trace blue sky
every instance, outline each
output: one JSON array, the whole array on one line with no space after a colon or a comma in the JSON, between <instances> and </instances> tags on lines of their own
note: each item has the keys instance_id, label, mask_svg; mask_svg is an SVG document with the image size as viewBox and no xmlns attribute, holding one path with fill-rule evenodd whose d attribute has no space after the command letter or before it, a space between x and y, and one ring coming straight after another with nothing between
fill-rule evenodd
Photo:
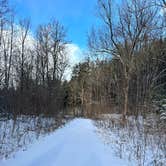
<instances>
[{"instance_id":1,"label":"blue sky","mask_svg":"<svg viewBox=\"0 0 166 166\"><path fill-rule=\"evenodd\" d=\"M30 18L31 22L32 32L33 30L34 32L38 25L43 23L47 23L50 19L55 18L58 20L67 28L68 32L68 39L73 42L71 43L77 44L80 48L84 49L86 48L87 40L87 32L90 31L91 27L96 24L97 20L95 14L96 0L10 0L11 3L15 8L17 16L21 18Z\"/></svg>"}]
</instances>

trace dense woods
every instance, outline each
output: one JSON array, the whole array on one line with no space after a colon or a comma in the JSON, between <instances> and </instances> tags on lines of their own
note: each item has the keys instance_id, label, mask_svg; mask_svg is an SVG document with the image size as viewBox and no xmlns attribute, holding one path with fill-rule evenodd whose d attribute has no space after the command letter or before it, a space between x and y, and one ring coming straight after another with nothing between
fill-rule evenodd
<instances>
[{"instance_id":1,"label":"dense woods","mask_svg":"<svg viewBox=\"0 0 166 166\"><path fill-rule=\"evenodd\" d=\"M76 105L82 103L86 105L91 104L102 104L109 105L112 109L116 108L120 113L123 109L124 103L124 95L123 91L124 81L123 68L119 60L113 58L111 59L91 61L89 59L84 62L74 67L72 78L69 84L70 89L70 93L69 100L70 104ZM165 40L161 40L154 43L152 48L155 53L147 52L146 56L143 54L138 55L140 56L134 58L134 66L131 74L129 83L128 102L129 112L132 113L143 113L143 112L153 108L153 102L161 100L165 98L166 90L165 82L166 80L165 69L166 65L165 63L166 57L162 50L163 50L165 46Z\"/></svg>"},{"instance_id":2,"label":"dense woods","mask_svg":"<svg viewBox=\"0 0 166 166\"><path fill-rule=\"evenodd\" d=\"M0 43L0 84L1 88L0 93L0 98L1 112L5 112L7 111L21 113L43 113L47 110L52 110L53 108L55 112L63 106L64 94L63 82L62 82L65 70L68 66L68 60L66 50L66 44L68 43L66 37L66 30L61 23L56 20L52 20L48 23L44 25L40 25L34 35L31 34L31 22L27 19L23 19L18 21L15 17L14 12L10 8L7 0L0 0L0 20L1 24ZM55 108L55 104L56 106L56 111Z\"/></svg>"},{"instance_id":3,"label":"dense woods","mask_svg":"<svg viewBox=\"0 0 166 166\"><path fill-rule=\"evenodd\" d=\"M156 103L164 98L166 93L166 63L165 46L166 42L165 37L165 5L164 1L150 1L142 0L122 1L119 7L112 0L98 0L98 8L97 12L102 23L101 27L93 28L89 36L89 40L88 40L90 52L90 59L86 60L86 61L75 66L70 84L71 95L69 101L71 100L73 104L91 104L96 103L112 105L112 109L115 108L120 111L125 118L127 113L134 113L138 116L138 113L145 113L145 111L153 110L154 102Z\"/></svg>"},{"instance_id":4,"label":"dense woods","mask_svg":"<svg viewBox=\"0 0 166 166\"><path fill-rule=\"evenodd\" d=\"M8 4L8 0L1 0L0 3L0 95L0 111L4 113L9 112L23 114L46 113L54 113L69 106L74 107L78 106L101 105L105 105L109 106L110 110L115 110L122 113L124 118L130 113L137 114L152 110L159 110L155 106L166 97L166 62L165 13L165 1L141 0L135 0L121 1L118 6L114 1L108 0L98 0L98 4L97 13L101 22L100 26L93 28L88 37L88 56L85 61L75 65L71 76L71 80L65 81L64 73L69 68L67 46L68 42L66 28L57 20L54 19L44 25L40 25L33 36L31 30L31 22L27 19L23 19L18 21L15 14Z\"/></svg>"}]
</instances>

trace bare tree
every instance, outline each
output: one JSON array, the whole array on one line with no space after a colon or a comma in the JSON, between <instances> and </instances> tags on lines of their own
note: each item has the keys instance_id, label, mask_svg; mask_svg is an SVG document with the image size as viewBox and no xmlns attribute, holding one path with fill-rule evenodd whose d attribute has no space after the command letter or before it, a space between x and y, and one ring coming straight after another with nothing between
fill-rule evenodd
<instances>
[{"instance_id":1,"label":"bare tree","mask_svg":"<svg viewBox=\"0 0 166 166\"><path fill-rule=\"evenodd\" d=\"M8 24L9 28L5 31L4 32L2 38L2 45L3 53L4 59L3 57L4 68L4 72L5 88L8 89L11 75L12 60L13 56L13 47L14 31L14 15L12 14Z\"/></svg>"},{"instance_id":2,"label":"bare tree","mask_svg":"<svg viewBox=\"0 0 166 166\"><path fill-rule=\"evenodd\" d=\"M67 54L66 50L67 46L66 36L66 32L63 26L58 21L54 20L53 21L47 24L48 25L43 25L39 26L37 33L37 42L38 42L37 46L38 64L39 64L38 67L39 69L40 67L43 84L44 86L45 82L46 77L47 79L47 83L52 79L53 81L57 80L61 80L63 76L65 70L68 64L67 61Z\"/></svg>"},{"instance_id":3,"label":"bare tree","mask_svg":"<svg viewBox=\"0 0 166 166\"><path fill-rule=\"evenodd\" d=\"M113 8L113 2L110 0L98 0L99 12L100 17L104 24L102 28L97 31L94 29L89 38L89 45L92 51L98 54L107 54L114 57L115 59L119 59L123 67L123 72L124 78L123 82L124 106L123 117L125 118L128 111L128 104L129 82L131 77L132 71L134 68L134 60L137 52L147 45L157 36L159 37L162 32L161 22L159 18L159 8L151 3L153 1L141 0L122 1L122 4L117 8Z\"/></svg>"},{"instance_id":4,"label":"bare tree","mask_svg":"<svg viewBox=\"0 0 166 166\"><path fill-rule=\"evenodd\" d=\"M24 74L24 70L25 58L26 57L25 52L25 46L27 37L30 27L30 21L26 19L22 20L20 20L20 31L21 35L20 38L21 46L21 50L20 55L21 53L20 60L20 87L22 93L23 90Z\"/></svg>"},{"instance_id":5,"label":"bare tree","mask_svg":"<svg viewBox=\"0 0 166 166\"><path fill-rule=\"evenodd\" d=\"M4 28L4 24L5 25L7 20L7 16L10 11L9 5L8 4L8 0L0 0L0 44L1 46L1 41L3 33Z\"/></svg>"},{"instance_id":6,"label":"bare tree","mask_svg":"<svg viewBox=\"0 0 166 166\"><path fill-rule=\"evenodd\" d=\"M4 29L6 25L8 20L8 16L10 9L9 10L8 0L0 0L0 47L2 47L3 33L4 35ZM3 66L2 58L0 55L0 61L1 65L0 72L0 80L2 86L2 82L4 74L2 66ZM2 50L4 48L1 48L1 52Z\"/></svg>"},{"instance_id":7,"label":"bare tree","mask_svg":"<svg viewBox=\"0 0 166 166\"><path fill-rule=\"evenodd\" d=\"M38 44L37 49L37 54L39 59L41 72L40 71L42 78L42 84L45 85L45 78L47 78L48 81L49 75L49 57L50 47L49 43L50 33L50 27L46 25L40 25L37 31L37 40ZM46 76L45 75L46 73Z\"/></svg>"},{"instance_id":8,"label":"bare tree","mask_svg":"<svg viewBox=\"0 0 166 166\"><path fill-rule=\"evenodd\" d=\"M58 21L54 20L51 24L50 22L51 32L51 46L52 44L51 53L53 61L53 71L52 76L53 74L53 80L55 81L58 77L58 69L60 74L59 76L60 80L62 77L67 64L66 63L65 54L66 56L66 46L67 42L65 38L66 38L66 31L64 27Z\"/></svg>"}]
</instances>

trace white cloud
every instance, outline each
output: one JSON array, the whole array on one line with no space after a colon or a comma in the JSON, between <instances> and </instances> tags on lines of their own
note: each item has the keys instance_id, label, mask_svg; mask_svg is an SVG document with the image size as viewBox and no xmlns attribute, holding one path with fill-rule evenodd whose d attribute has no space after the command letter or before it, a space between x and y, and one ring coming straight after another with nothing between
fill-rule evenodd
<instances>
[{"instance_id":1,"label":"white cloud","mask_svg":"<svg viewBox=\"0 0 166 166\"><path fill-rule=\"evenodd\" d=\"M161 16L165 15L166 13L166 7L163 7L160 11Z\"/></svg>"},{"instance_id":2,"label":"white cloud","mask_svg":"<svg viewBox=\"0 0 166 166\"><path fill-rule=\"evenodd\" d=\"M82 60L83 56L83 53L81 49L78 45L74 44L67 44L67 52L70 60L68 61L70 61L70 65L73 66L77 63L78 63Z\"/></svg>"},{"instance_id":3,"label":"white cloud","mask_svg":"<svg viewBox=\"0 0 166 166\"><path fill-rule=\"evenodd\" d=\"M69 66L70 66L66 72L65 74L65 78L68 80L70 80L72 72L72 70L74 66L75 65L83 60L84 56L83 57L83 52L79 46L73 43L69 44L67 44L67 55L69 59Z\"/></svg>"}]
</instances>

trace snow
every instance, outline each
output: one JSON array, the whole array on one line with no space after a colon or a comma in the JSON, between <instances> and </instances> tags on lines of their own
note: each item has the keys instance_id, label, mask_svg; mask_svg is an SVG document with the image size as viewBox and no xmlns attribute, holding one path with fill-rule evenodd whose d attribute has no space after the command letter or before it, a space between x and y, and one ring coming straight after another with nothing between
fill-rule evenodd
<instances>
[{"instance_id":1,"label":"snow","mask_svg":"<svg viewBox=\"0 0 166 166\"><path fill-rule=\"evenodd\" d=\"M61 127L67 123L70 119L71 118L57 118L53 117L35 116L34 117L30 116L22 116L22 115L12 119L10 119L0 118L0 160L8 158L11 158L17 151L24 150L24 151L28 148L30 144L34 143L36 141L40 140L40 138L45 136L51 133L56 130L56 129Z\"/></svg>"},{"instance_id":2,"label":"snow","mask_svg":"<svg viewBox=\"0 0 166 166\"><path fill-rule=\"evenodd\" d=\"M143 119L143 117L139 116L137 120L132 116L128 117L128 122L124 124L120 124L120 122L117 115L110 115L101 120L99 120L94 123L98 128L97 132L98 132L101 138L113 151L115 155L122 159L130 161L132 161L133 162L128 165L141 165L139 166L145 165L143 166L158 165L165 166L166 160L166 151L165 147L166 143L166 137L165 130L164 130L157 128L157 122L153 115L149 115L147 119Z\"/></svg>"},{"instance_id":3,"label":"snow","mask_svg":"<svg viewBox=\"0 0 166 166\"><path fill-rule=\"evenodd\" d=\"M93 120L80 118L73 119L71 118L67 119L65 118L59 119L42 117L22 117L18 118L14 128L13 125L13 119L5 122L0 122L0 128L2 132L0 135L0 157L0 166L75 166L132 166L143 165L147 166L152 165L165 165L166 161L166 148L165 150L166 137L165 130L157 127L158 118L155 119L154 115L149 115L147 119L140 116L137 119L133 116L128 117L127 123L123 124L121 120L121 115L113 114L108 114L106 115L102 115L98 118ZM5 133L6 137L2 137ZM7 153L8 157L4 157Z\"/></svg>"},{"instance_id":4,"label":"snow","mask_svg":"<svg viewBox=\"0 0 166 166\"><path fill-rule=\"evenodd\" d=\"M16 153L15 157L5 160L1 160L0 163L1 166L59 166L115 166L121 166L132 165L132 164L115 156L111 148L105 144L103 142L98 135L96 129L97 129L92 120L86 119L75 119L67 124L66 126L62 128L57 130L51 134L43 138L40 138L39 141L31 145L27 151L20 151Z\"/></svg>"}]
</instances>

